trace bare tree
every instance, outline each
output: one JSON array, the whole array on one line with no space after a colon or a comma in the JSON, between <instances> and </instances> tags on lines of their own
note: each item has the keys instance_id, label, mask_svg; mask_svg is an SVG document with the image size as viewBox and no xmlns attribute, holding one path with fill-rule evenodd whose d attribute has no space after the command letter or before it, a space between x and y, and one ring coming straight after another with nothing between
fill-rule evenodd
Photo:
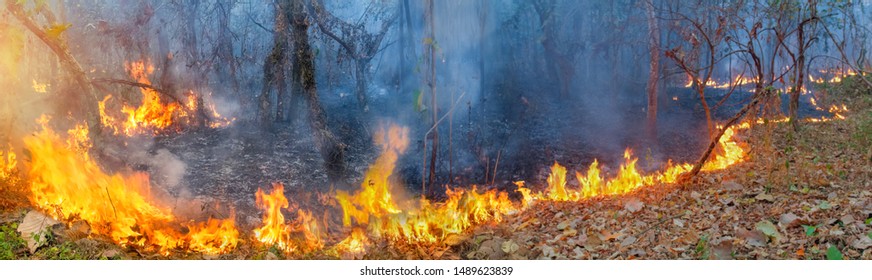
<instances>
[{"instance_id":1,"label":"bare tree","mask_svg":"<svg viewBox=\"0 0 872 280\"><path fill-rule=\"evenodd\" d=\"M355 90L359 104L364 110L368 110L367 100L366 96L370 62L382 49L382 41L399 14L395 12L383 17L380 13L368 13L363 16L381 17L381 28L375 33L368 32L364 24L353 24L336 17L325 8L321 0L308 0L310 11L320 31L338 43L350 58L354 61L355 77Z\"/></svg>"}]
</instances>

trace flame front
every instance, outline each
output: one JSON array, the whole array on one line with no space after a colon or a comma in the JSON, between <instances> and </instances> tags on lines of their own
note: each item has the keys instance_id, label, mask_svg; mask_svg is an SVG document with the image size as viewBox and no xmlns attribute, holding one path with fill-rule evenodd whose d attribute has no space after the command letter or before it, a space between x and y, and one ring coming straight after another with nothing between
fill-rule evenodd
<instances>
[{"instance_id":1,"label":"flame front","mask_svg":"<svg viewBox=\"0 0 872 280\"><path fill-rule=\"evenodd\" d=\"M143 173L135 173L131 175L107 174L89 157L87 151L80 151L67 145L87 140L87 138L71 141L72 138L64 139L47 126L47 118L41 118L42 130L23 140L31 155L28 173L31 194L30 198L33 204L54 218L67 221L77 219L86 221L95 233L106 235L121 245L132 245L148 249L155 249L165 255L171 250L178 249L214 254L227 252L236 247L238 234L232 218L224 220L209 220L205 223L189 225L184 232L169 208L160 206L152 202L151 187L148 176Z\"/></svg>"}]
</instances>

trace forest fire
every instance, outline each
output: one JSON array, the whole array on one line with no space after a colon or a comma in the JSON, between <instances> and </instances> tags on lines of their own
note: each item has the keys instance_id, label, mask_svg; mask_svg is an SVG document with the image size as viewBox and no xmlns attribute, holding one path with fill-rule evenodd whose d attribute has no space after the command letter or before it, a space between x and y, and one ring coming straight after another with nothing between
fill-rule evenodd
<instances>
[{"instance_id":1,"label":"forest fire","mask_svg":"<svg viewBox=\"0 0 872 280\"><path fill-rule=\"evenodd\" d=\"M471 226L490 221L500 221L505 215L518 210L505 192L489 191L479 193L475 186L471 190L451 189L446 190L447 200L438 204L423 198L414 206L401 205L391 189L396 185L391 183L389 178L393 172L398 157L408 146L408 129L392 126L386 130L382 129L376 135L376 141L383 148L383 152L367 172L360 190L353 195L339 190L336 197L343 211L343 222L345 226L352 226L354 221L357 225L367 227L370 234L378 238L387 238L393 240L404 240L410 242L436 242L451 234L460 233Z\"/></svg>"},{"instance_id":2,"label":"forest fire","mask_svg":"<svg viewBox=\"0 0 872 280\"><path fill-rule=\"evenodd\" d=\"M77 130L66 139L48 127L48 118L44 117L39 121L43 129L24 139L25 146L32 156L28 166L27 178L30 182L31 200L34 205L58 220L65 221L83 220L89 224L92 232L107 236L119 244L139 247L148 250L155 250L165 255L176 249L188 250L211 254L224 253L236 247L238 234L232 218L221 220L210 219L206 222L181 226L170 210L153 202L152 189L148 176L142 172L129 175L105 173L83 148L88 145L67 146L73 143L83 143L87 134Z\"/></svg>"},{"instance_id":3,"label":"forest fire","mask_svg":"<svg viewBox=\"0 0 872 280\"><path fill-rule=\"evenodd\" d=\"M285 187L281 184L274 184L272 193L267 194L262 189L258 189L256 196L256 202L259 208L264 209L263 218L263 226L254 230L254 236L261 243L272 246L289 253L299 252L303 253L323 248L323 244L320 227L317 222L309 212L302 210L297 211L297 218L289 224L285 224L285 220L281 210L289 208L289 203L283 192Z\"/></svg>"},{"instance_id":4,"label":"forest fire","mask_svg":"<svg viewBox=\"0 0 872 280\"><path fill-rule=\"evenodd\" d=\"M858 1L632 1L605 5L597 1L358 1L352 4L313 0L239 1L140 1L44 1L4 0L0 11L0 157L0 259L488 259L635 259L872 258L872 241L866 216L871 138L866 136L872 86L866 11Z\"/></svg>"},{"instance_id":5,"label":"forest fire","mask_svg":"<svg viewBox=\"0 0 872 280\"><path fill-rule=\"evenodd\" d=\"M100 115L102 124L110 129L117 135L121 134L129 136L140 134L158 134L171 129L178 130L183 126L193 124L199 118L208 118L208 126L215 128L227 126L235 120L223 117L217 111L213 103L201 104L195 93L188 91L183 103L175 102L167 102L161 98L161 93L154 88L140 87L140 93L142 94L141 105L136 107L123 103L119 113L110 113L108 103L114 96L108 95L99 103ZM153 65L145 60L126 63L125 67L134 81L147 86L151 86L150 76L155 70ZM208 116L197 115L201 108L208 111Z\"/></svg>"},{"instance_id":6,"label":"forest fire","mask_svg":"<svg viewBox=\"0 0 872 280\"><path fill-rule=\"evenodd\" d=\"M825 83L837 83L841 82L845 78L855 76L859 73L851 69L843 70L838 68L831 70L819 70L821 77L816 78L809 74L808 77L810 81L820 84ZM832 77L828 79L823 78L826 76Z\"/></svg>"}]
</instances>

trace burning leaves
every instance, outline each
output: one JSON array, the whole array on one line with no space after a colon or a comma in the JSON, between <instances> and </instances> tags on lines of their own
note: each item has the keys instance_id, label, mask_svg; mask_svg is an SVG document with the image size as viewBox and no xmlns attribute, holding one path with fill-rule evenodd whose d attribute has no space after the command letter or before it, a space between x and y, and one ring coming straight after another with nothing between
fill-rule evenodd
<instances>
[{"instance_id":1,"label":"burning leaves","mask_svg":"<svg viewBox=\"0 0 872 280\"><path fill-rule=\"evenodd\" d=\"M169 208L154 204L148 175L141 173L135 173L131 175L107 174L88 156L87 151L78 152L65 143L79 143L64 139L47 126L47 118L42 118L42 130L24 139L24 143L31 156L27 177L30 183L31 199L34 205L54 218L64 221L83 220L89 223L93 232L107 236L119 244L154 250L166 255L172 250L180 249L212 254L227 252L236 247L238 234L232 218L224 220L209 220L204 223L187 225L187 231L181 227ZM76 141L87 141L86 137Z\"/></svg>"},{"instance_id":2,"label":"burning leaves","mask_svg":"<svg viewBox=\"0 0 872 280\"><path fill-rule=\"evenodd\" d=\"M123 104L119 112L110 111L109 101L114 97L108 94L98 105L102 124L113 131L117 135L121 134L131 136L142 134L157 134L170 130L179 130L182 126L195 124L199 122L209 122L205 125L215 128L227 126L235 120L223 117L216 111L214 103L201 104L203 99L196 96L193 92L189 92L184 99L177 102L167 102L161 98L161 93L151 86L149 77L154 71L153 65L146 61L137 61L124 65L130 75L136 82L145 86L139 88L142 96L140 107Z\"/></svg>"},{"instance_id":3,"label":"burning leaves","mask_svg":"<svg viewBox=\"0 0 872 280\"><path fill-rule=\"evenodd\" d=\"M393 193L390 178L398 157L408 146L408 129L392 125L388 130L382 129L376 135L376 142L382 146L383 152L366 173L364 182L358 192L352 195L343 191L338 191L336 198L343 211L343 222L345 226L357 225L366 227L371 235L378 238L385 238L410 242L436 242L451 234L459 233L476 224L491 221L500 221L504 215L518 210L516 206L510 201L506 193L493 190L480 193L474 186L472 190L450 189L446 190L447 200L438 204L425 199L421 199L416 206L401 207Z\"/></svg>"},{"instance_id":4,"label":"burning leaves","mask_svg":"<svg viewBox=\"0 0 872 280\"><path fill-rule=\"evenodd\" d=\"M254 230L254 236L261 243L272 246L289 253L300 252L304 253L323 248L323 244L320 227L317 222L309 212L302 210L297 210L297 218L289 224L285 223L284 215L280 210L289 208L289 203L283 192L285 187L281 184L274 184L272 193L267 194L262 189L258 189L256 196L256 202L258 207L264 211L263 218L263 226Z\"/></svg>"}]
</instances>

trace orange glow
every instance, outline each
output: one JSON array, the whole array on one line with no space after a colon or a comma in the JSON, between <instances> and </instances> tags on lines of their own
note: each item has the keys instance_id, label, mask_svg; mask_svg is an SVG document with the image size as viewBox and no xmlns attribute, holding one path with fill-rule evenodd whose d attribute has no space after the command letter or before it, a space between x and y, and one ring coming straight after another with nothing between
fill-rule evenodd
<instances>
[{"instance_id":1,"label":"orange glow","mask_svg":"<svg viewBox=\"0 0 872 280\"><path fill-rule=\"evenodd\" d=\"M36 93L47 93L48 84L40 83L38 83L35 79L33 80L32 81L32 87Z\"/></svg>"},{"instance_id":2,"label":"orange glow","mask_svg":"<svg viewBox=\"0 0 872 280\"><path fill-rule=\"evenodd\" d=\"M345 239L335 245L334 249L344 255L348 256L348 258L359 258L363 256L366 252L366 250L371 244L370 240L367 237L363 229L357 228L353 228L351 234Z\"/></svg>"},{"instance_id":3,"label":"orange glow","mask_svg":"<svg viewBox=\"0 0 872 280\"><path fill-rule=\"evenodd\" d=\"M17 169L17 161L16 154L12 150L12 148L10 144L8 151L0 150L0 180L8 180L12 178L14 174Z\"/></svg>"},{"instance_id":4,"label":"orange glow","mask_svg":"<svg viewBox=\"0 0 872 280\"><path fill-rule=\"evenodd\" d=\"M825 83L839 83L845 78L858 75L858 73L851 69L844 70L838 68L829 70L824 69L819 71L822 77L818 77L816 78L809 74L808 77L811 82L820 84ZM832 78L827 79L822 76L828 76Z\"/></svg>"},{"instance_id":5,"label":"orange glow","mask_svg":"<svg viewBox=\"0 0 872 280\"><path fill-rule=\"evenodd\" d=\"M726 89L752 84L756 84L757 80L756 78L750 78L739 75L731 80L724 82L718 82L713 79L709 79L704 85L709 88ZM689 88L693 86L694 82L693 79L688 76L688 80L684 85L685 88ZM701 81L696 81L697 84L701 84Z\"/></svg>"},{"instance_id":6,"label":"orange glow","mask_svg":"<svg viewBox=\"0 0 872 280\"><path fill-rule=\"evenodd\" d=\"M183 104L163 100L160 93L153 89L140 87L140 91L142 95L141 104L137 107L123 103L119 113L109 111L107 102L112 99L112 95L107 95L99 104L100 114L103 125L109 128L117 135L121 134L129 136L141 134L158 134L170 130L179 130L182 126L193 124L196 119L206 117L198 115L199 107L204 106L213 119L206 123L212 128L228 126L235 119L227 119L218 114L212 103L206 104L199 104L197 96L191 90L187 93ZM148 77L155 71L153 65L146 61L136 61L124 65L130 75L136 82L147 85L152 85Z\"/></svg>"},{"instance_id":7,"label":"orange glow","mask_svg":"<svg viewBox=\"0 0 872 280\"><path fill-rule=\"evenodd\" d=\"M75 151L69 144L88 139L64 139L48 127L48 118L42 117L40 121L42 130L24 139L24 143L31 156L27 174L30 184L30 199L34 205L53 218L64 221L81 220L87 221L94 233L108 236L122 246L134 246L148 250L155 250L167 256L171 250L186 250L214 254L227 252L236 247L238 233L231 218L226 220L209 220L204 223L196 223L181 227L169 208L155 203L151 195L152 188L148 176L142 172L129 175L118 174L108 175L87 155L87 151ZM87 133L71 133L85 137Z\"/></svg>"},{"instance_id":8,"label":"orange glow","mask_svg":"<svg viewBox=\"0 0 872 280\"><path fill-rule=\"evenodd\" d=\"M321 237L321 231L318 224L309 212L301 210L297 210L297 219L286 225L284 216L280 210L289 208L289 203L283 192L285 187L281 184L274 184L272 192L268 194L264 193L262 189L258 189L256 196L256 201L258 208L264 210L263 219L263 226L254 230L255 238L261 243L272 246L289 253L296 252L308 252L314 250L320 249L324 246Z\"/></svg>"}]
</instances>

